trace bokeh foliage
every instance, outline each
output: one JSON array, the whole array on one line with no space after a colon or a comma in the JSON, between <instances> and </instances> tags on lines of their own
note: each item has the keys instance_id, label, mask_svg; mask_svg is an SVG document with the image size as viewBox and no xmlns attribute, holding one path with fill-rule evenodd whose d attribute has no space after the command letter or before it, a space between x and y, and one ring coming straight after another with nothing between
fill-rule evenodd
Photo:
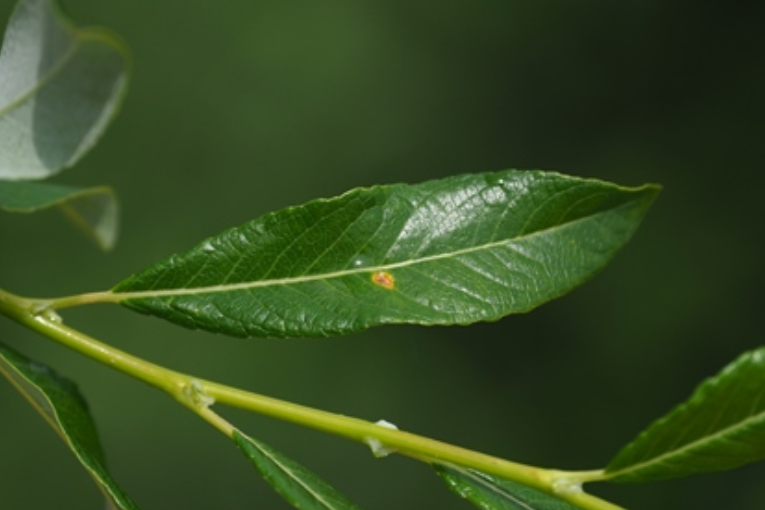
<instances>
[{"instance_id":1,"label":"bokeh foliage","mask_svg":"<svg viewBox=\"0 0 765 510\"><path fill-rule=\"evenodd\" d=\"M624 183L661 182L666 189L636 238L601 275L571 295L529 314L467 328L385 328L340 339L248 342L186 331L115 309L75 309L64 318L85 331L132 352L199 375L319 407L374 420L384 418L410 430L522 461L565 468L596 468L645 425L688 395L696 383L747 349L760 345L765 324L756 295L764 281L759 201L765 175L761 170L765 75L761 61L765 7L754 1L610 3L464 1L295 4L271 1L226 3L69 0L64 5L79 23L109 26L131 44L135 65L130 92L119 118L91 154L65 176L68 184L112 184L119 194L124 216L116 251L106 256L70 232L59 215L0 215L2 287L28 295L55 295L108 288L132 272L219 231L275 209L362 185L424 179L511 167L548 169ZM0 334L11 346L76 378L97 419L111 467L126 489L146 508L280 508L277 500L230 445L165 397L2 321ZM376 461L359 446L279 423L231 412L237 423L318 472L366 508L467 508L445 492L428 468L394 457ZM3 498L12 508L100 507L99 495L61 444L6 385L0 385L6 435L20 439L2 443ZM603 488L629 508L759 509L765 500L762 465L735 472L650 486ZM32 462L27 437L38 428L45 469ZM2 0L0 14L7 18L13 2Z\"/></svg>"}]
</instances>

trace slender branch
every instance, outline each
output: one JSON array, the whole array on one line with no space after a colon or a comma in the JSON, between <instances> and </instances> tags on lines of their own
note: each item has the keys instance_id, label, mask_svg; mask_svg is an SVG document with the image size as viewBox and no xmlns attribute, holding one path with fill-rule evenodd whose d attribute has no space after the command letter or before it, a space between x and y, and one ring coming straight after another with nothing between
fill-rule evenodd
<instances>
[{"instance_id":1,"label":"slender branch","mask_svg":"<svg viewBox=\"0 0 765 510\"><path fill-rule=\"evenodd\" d=\"M69 348L101 363L116 369L176 396L180 396L184 387L192 378L141 359L92 338L63 324L57 315L33 300L19 297L4 291L0 290L0 313L33 330Z\"/></svg>"},{"instance_id":2,"label":"slender branch","mask_svg":"<svg viewBox=\"0 0 765 510\"><path fill-rule=\"evenodd\" d=\"M165 391L225 434L231 437L235 428L207 407L214 402L248 410L364 443L371 447L373 451L383 455L395 452L429 463L454 464L518 482L554 495L575 505L584 510L625 510L617 506L581 491L581 482L596 480L602 475L599 471L577 472L558 471L520 464L402 431L385 424L377 424L300 405L249 392L214 382L195 378L149 362L108 345L64 325L52 309L46 306L52 301L26 299L0 290L0 313L77 352ZM59 309L63 300L56 300Z\"/></svg>"}]
</instances>

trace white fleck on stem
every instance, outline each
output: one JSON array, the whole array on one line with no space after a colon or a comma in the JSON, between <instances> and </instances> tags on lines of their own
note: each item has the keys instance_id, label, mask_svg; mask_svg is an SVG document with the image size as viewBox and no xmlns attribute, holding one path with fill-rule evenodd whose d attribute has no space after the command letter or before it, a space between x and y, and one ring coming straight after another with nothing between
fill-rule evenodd
<instances>
[{"instance_id":1,"label":"white fleck on stem","mask_svg":"<svg viewBox=\"0 0 765 510\"><path fill-rule=\"evenodd\" d=\"M215 398L205 393L202 383L198 379L193 379L190 383L183 388L184 395L188 397L192 403L200 407L208 408L215 403Z\"/></svg>"},{"instance_id":2,"label":"white fleck on stem","mask_svg":"<svg viewBox=\"0 0 765 510\"><path fill-rule=\"evenodd\" d=\"M389 448L383 445L381 441L372 437L365 437L364 441L370 448L374 457L381 458L388 456L396 451L394 448ZM398 430L398 427L394 424L385 420L378 420L374 425L389 429Z\"/></svg>"}]
</instances>

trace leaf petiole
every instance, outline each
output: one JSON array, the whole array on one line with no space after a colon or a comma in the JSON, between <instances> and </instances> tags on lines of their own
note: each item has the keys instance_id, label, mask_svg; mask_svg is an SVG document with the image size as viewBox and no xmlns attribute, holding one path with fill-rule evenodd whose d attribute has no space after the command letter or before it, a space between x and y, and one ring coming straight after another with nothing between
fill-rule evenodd
<instances>
[{"instance_id":1,"label":"leaf petiole","mask_svg":"<svg viewBox=\"0 0 765 510\"><path fill-rule=\"evenodd\" d=\"M33 311L38 312L45 310L57 310L92 304L100 304L117 303L121 298L110 291L101 291L99 292L94 292L78 294L56 298L40 299L32 299L28 301L35 303Z\"/></svg>"}]
</instances>

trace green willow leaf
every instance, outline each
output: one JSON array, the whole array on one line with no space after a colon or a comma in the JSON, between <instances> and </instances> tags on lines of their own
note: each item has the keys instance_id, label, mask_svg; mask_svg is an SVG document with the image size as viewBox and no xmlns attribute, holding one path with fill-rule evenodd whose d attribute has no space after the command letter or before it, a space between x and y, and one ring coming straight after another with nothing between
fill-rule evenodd
<instances>
[{"instance_id":1,"label":"green willow leaf","mask_svg":"<svg viewBox=\"0 0 765 510\"><path fill-rule=\"evenodd\" d=\"M235 430L233 436L235 443L250 460L261 475L283 498L296 508L303 510L360 510L357 506L315 474L296 462L288 458L266 445Z\"/></svg>"},{"instance_id":2,"label":"green willow leaf","mask_svg":"<svg viewBox=\"0 0 765 510\"><path fill-rule=\"evenodd\" d=\"M90 236L104 249L111 249L116 241L118 208L116 198L111 188L107 187L80 188L43 183L20 181L0 181L0 209L11 212L29 213L54 206L58 206L73 222Z\"/></svg>"},{"instance_id":3,"label":"green willow leaf","mask_svg":"<svg viewBox=\"0 0 765 510\"><path fill-rule=\"evenodd\" d=\"M127 52L124 46L115 36L99 29L76 29L63 16L53 0L22 0L15 9L6 32L0 56L0 179L16 180L45 178L73 164L93 145L115 113L126 89Z\"/></svg>"},{"instance_id":4,"label":"green willow leaf","mask_svg":"<svg viewBox=\"0 0 765 510\"><path fill-rule=\"evenodd\" d=\"M553 496L521 484L507 480L497 478L477 471L438 465L434 465L435 470L451 490L483 510L580 510L580 508Z\"/></svg>"},{"instance_id":5,"label":"green willow leaf","mask_svg":"<svg viewBox=\"0 0 765 510\"><path fill-rule=\"evenodd\" d=\"M595 180L578 179L553 173L511 170L497 173L464 175L415 185L403 184L356 189L334 199L318 200L270 214L207 240L186 253L175 255L125 280L114 288L109 298L137 311L159 316L182 325L237 336L325 336L347 333L382 324L405 323L450 325L495 320L507 314L526 312L573 289L601 269L632 236L659 189L654 186L625 188Z\"/></svg>"},{"instance_id":6,"label":"green willow leaf","mask_svg":"<svg viewBox=\"0 0 765 510\"><path fill-rule=\"evenodd\" d=\"M606 479L621 482L641 482L686 476L697 473L726 470L765 459L765 347L743 355L725 368L722 372L702 383L695 391L690 399L653 424L617 454L605 470Z\"/></svg>"},{"instance_id":7,"label":"green willow leaf","mask_svg":"<svg viewBox=\"0 0 765 510\"><path fill-rule=\"evenodd\" d=\"M87 405L74 383L58 374L48 367L30 360L13 350L0 344L0 371L28 400L65 441L111 503L111 507L123 510L134 510L138 508L117 484L108 472L95 426L88 410Z\"/></svg>"}]
</instances>

